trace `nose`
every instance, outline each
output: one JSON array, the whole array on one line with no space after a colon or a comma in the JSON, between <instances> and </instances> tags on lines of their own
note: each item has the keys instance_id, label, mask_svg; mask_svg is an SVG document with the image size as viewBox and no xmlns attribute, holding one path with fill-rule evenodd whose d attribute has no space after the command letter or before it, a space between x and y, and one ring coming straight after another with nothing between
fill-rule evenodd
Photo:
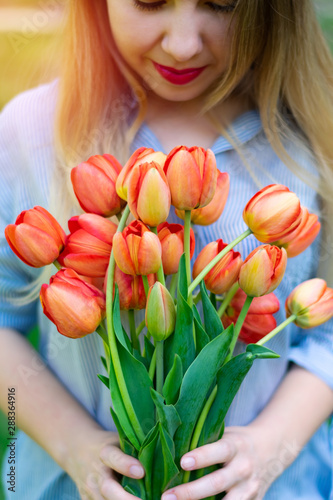
<instances>
[{"instance_id":1,"label":"nose","mask_svg":"<svg viewBox=\"0 0 333 500\"><path fill-rule=\"evenodd\" d=\"M162 41L162 49L174 59L175 61L182 62L188 61L201 52L203 47L202 33L197 21L193 18L196 16L191 16L179 15L170 22L164 33Z\"/></svg>"}]
</instances>

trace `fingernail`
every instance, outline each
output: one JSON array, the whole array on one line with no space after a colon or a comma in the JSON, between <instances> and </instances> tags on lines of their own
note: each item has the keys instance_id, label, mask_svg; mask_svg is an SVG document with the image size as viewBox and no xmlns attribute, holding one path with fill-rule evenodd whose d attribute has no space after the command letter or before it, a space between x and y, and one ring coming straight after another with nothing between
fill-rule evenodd
<instances>
[{"instance_id":1,"label":"fingernail","mask_svg":"<svg viewBox=\"0 0 333 500\"><path fill-rule=\"evenodd\" d=\"M181 460L181 467L184 469L192 469L195 465L195 459L191 457L186 457Z\"/></svg>"},{"instance_id":2,"label":"fingernail","mask_svg":"<svg viewBox=\"0 0 333 500\"><path fill-rule=\"evenodd\" d=\"M168 495L163 495L162 498L162 500L177 500L177 499L176 495L172 494L166 494Z\"/></svg>"},{"instance_id":3,"label":"fingernail","mask_svg":"<svg viewBox=\"0 0 333 500\"><path fill-rule=\"evenodd\" d=\"M130 467L130 472L131 476L137 477L138 478L143 476L144 475L144 471L143 468L137 465L134 465Z\"/></svg>"}]
</instances>

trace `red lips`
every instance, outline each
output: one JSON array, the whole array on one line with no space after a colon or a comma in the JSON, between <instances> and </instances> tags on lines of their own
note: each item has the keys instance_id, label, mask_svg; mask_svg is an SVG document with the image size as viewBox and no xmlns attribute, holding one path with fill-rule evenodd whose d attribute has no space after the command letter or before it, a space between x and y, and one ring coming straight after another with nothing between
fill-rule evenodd
<instances>
[{"instance_id":1,"label":"red lips","mask_svg":"<svg viewBox=\"0 0 333 500\"><path fill-rule=\"evenodd\" d=\"M192 81L198 77L204 70L206 66L199 68L188 68L181 70L177 70L174 68L163 66L155 62L153 62L156 69L163 78L173 84L178 85L184 85Z\"/></svg>"}]
</instances>

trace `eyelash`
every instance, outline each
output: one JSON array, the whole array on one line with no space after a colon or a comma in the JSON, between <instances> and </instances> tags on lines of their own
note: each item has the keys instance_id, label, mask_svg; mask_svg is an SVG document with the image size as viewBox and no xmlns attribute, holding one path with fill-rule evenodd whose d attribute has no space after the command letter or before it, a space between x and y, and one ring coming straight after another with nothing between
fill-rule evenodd
<instances>
[{"instance_id":1,"label":"eyelash","mask_svg":"<svg viewBox=\"0 0 333 500\"><path fill-rule=\"evenodd\" d=\"M133 0L134 2L135 7L136 7L141 10L146 11L154 11L158 10L166 3L165 1L161 2L161 1L157 2L149 3L142 2L138 0ZM215 12L219 12L228 13L232 12L235 8L235 4L226 5L224 6L216 4L213 2L206 2L206 4L209 8Z\"/></svg>"}]
</instances>

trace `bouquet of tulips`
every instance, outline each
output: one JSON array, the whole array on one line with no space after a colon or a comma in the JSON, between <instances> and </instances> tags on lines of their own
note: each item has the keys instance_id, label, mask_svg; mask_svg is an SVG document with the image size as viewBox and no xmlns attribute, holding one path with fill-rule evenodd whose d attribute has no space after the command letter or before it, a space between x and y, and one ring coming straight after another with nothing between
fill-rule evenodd
<instances>
[{"instance_id":1,"label":"bouquet of tulips","mask_svg":"<svg viewBox=\"0 0 333 500\"><path fill-rule=\"evenodd\" d=\"M321 228L318 218L302 207L296 195L283 185L270 185L258 192L244 207L243 217L248 229L230 244L219 239L203 248L193 265L193 282L191 278L191 261L196 240L190 223L209 225L220 217L228 196L229 175L218 171L212 151L200 148L177 147L167 155L142 147L134 153L123 168L112 155L93 156L73 169L71 177L75 194L85 214L69 219L69 236L45 209L36 207L20 214L15 223L6 227L6 237L13 251L28 265L39 267L54 263L59 270L41 289L40 296L44 312L61 334L76 339L97 332L103 340L106 355L102 358L100 379L110 391L112 404L111 413L118 431L122 450L139 459L146 469L145 477L139 481L124 476L122 482L125 490L144 500L157 500L166 489L212 472L213 468L190 472L181 470L180 461L183 454L201 445L215 441L223 435L225 416L244 378L256 360L279 357L263 345L291 321L303 328L310 328L326 321L333 315L333 291L319 278L298 285L286 301L286 321L277 327L273 314L279 309L279 303L273 292L282 280L288 258L297 255L311 244ZM262 244L244 259L232 248L252 233ZM167 223L171 203L185 225ZM248 345L241 354L233 356L237 339ZM124 325L124 310L128 314L127 332ZM135 220L127 224L130 211ZM136 311L145 309L145 319Z\"/></svg>"}]
</instances>

